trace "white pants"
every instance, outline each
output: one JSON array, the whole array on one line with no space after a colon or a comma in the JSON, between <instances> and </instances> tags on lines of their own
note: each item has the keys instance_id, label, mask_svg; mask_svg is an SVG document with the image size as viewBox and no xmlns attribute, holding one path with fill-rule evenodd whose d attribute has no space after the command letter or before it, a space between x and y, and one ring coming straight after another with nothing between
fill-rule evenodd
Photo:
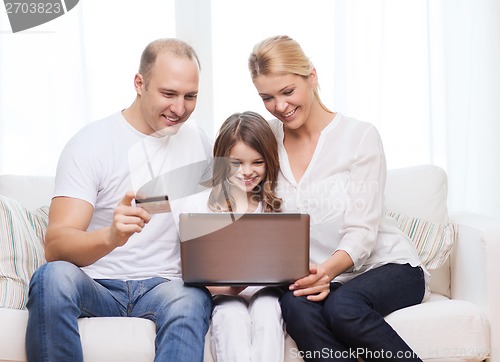
<instances>
[{"instance_id":1,"label":"white pants","mask_svg":"<svg viewBox=\"0 0 500 362\"><path fill-rule=\"evenodd\" d=\"M280 307L278 299L281 292L277 288L267 287L263 288L257 287L249 287L237 296L218 295L214 297L214 309L212 314L211 335L211 351L216 362L282 362L284 358L284 330Z\"/></svg>"}]
</instances>

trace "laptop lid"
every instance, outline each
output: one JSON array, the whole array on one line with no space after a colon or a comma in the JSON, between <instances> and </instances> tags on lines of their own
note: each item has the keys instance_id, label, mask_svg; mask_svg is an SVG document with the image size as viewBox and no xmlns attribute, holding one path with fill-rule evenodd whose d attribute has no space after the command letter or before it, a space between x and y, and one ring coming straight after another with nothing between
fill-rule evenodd
<instances>
[{"instance_id":1,"label":"laptop lid","mask_svg":"<svg viewBox=\"0 0 500 362\"><path fill-rule=\"evenodd\" d=\"M289 284L296 280L309 274L309 227L310 219L308 214L281 213L184 213L179 217L180 225L182 275L185 283L196 285L274 285Z\"/></svg>"}]
</instances>

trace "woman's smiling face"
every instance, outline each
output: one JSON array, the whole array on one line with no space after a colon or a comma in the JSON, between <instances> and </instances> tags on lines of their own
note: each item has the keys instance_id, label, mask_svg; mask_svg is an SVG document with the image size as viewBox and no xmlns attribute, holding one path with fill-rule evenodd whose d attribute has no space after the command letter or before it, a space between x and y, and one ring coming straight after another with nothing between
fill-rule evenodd
<instances>
[{"instance_id":1,"label":"woman's smiling face","mask_svg":"<svg viewBox=\"0 0 500 362\"><path fill-rule=\"evenodd\" d=\"M271 114L284 123L285 126L293 129L297 129L304 124L308 118L313 102L315 101L313 89L314 84L313 81L314 77L310 77L306 78L295 74L288 74L284 75L275 75L271 76L265 75L260 75L253 80L254 84L267 109Z\"/></svg>"}]
</instances>

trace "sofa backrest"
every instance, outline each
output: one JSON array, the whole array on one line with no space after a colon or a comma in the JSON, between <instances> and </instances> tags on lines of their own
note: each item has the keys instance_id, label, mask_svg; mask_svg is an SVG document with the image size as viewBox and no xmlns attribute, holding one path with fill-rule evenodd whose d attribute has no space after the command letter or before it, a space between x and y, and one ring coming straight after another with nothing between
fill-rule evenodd
<instances>
[{"instance_id":1,"label":"sofa backrest","mask_svg":"<svg viewBox=\"0 0 500 362\"><path fill-rule=\"evenodd\" d=\"M388 171L385 193L386 206L387 210L427 220L436 223L448 223L447 198L447 176L443 169L433 165L422 165L405 168L393 169ZM41 206L49 204L53 193L54 177L5 175L0 175L0 194L13 198L32 211ZM450 266L448 261L440 268L432 271L431 290L440 294L450 296Z\"/></svg>"},{"instance_id":2,"label":"sofa backrest","mask_svg":"<svg viewBox=\"0 0 500 362\"><path fill-rule=\"evenodd\" d=\"M420 165L406 168L394 169L388 171L385 193L385 203L387 210L426 220L434 223L443 224L448 223L448 210L447 205L448 191L447 176L444 170L438 166L430 165ZM430 286L431 291L450 297L450 264L449 259L440 268L430 271L432 276Z\"/></svg>"},{"instance_id":3,"label":"sofa backrest","mask_svg":"<svg viewBox=\"0 0 500 362\"><path fill-rule=\"evenodd\" d=\"M388 210L428 220L437 223L448 223L447 196L448 190L446 173L440 167L432 165L421 165L406 168L394 169L388 171L385 194L385 204Z\"/></svg>"},{"instance_id":4,"label":"sofa backrest","mask_svg":"<svg viewBox=\"0 0 500 362\"><path fill-rule=\"evenodd\" d=\"M0 175L0 194L16 200L25 207L30 210L34 210L39 207L49 205L54 189L54 177L36 176L4 175Z\"/></svg>"},{"instance_id":5,"label":"sofa backrest","mask_svg":"<svg viewBox=\"0 0 500 362\"><path fill-rule=\"evenodd\" d=\"M431 165L424 165L390 170L388 172L385 192L386 206L388 210L426 219L433 222L444 223L448 221L447 204L447 180L445 172L439 167ZM54 189L54 178L41 176L0 175L0 194L13 198L29 209L35 208L49 204Z\"/></svg>"}]
</instances>

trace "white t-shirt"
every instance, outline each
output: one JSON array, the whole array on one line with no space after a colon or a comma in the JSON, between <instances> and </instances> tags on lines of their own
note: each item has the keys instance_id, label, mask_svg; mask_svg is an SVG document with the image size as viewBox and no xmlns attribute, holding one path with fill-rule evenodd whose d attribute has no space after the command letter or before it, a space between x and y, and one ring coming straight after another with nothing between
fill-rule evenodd
<instances>
[{"instance_id":1,"label":"white t-shirt","mask_svg":"<svg viewBox=\"0 0 500 362\"><path fill-rule=\"evenodd\" d=\"M188 122L181 127L175 135L158 138L147 136L139 132L126 121L120 111L108 118L92 123L85 127L72 138L65 147L58 163L54 196L64 196L81 199L94 206L94 212L87 231L100 229L111 225L115 208L128 190L136 191L147 190L149 196L156 192L169 194L172 209L178 208L188 193L194 190L200 182L210 180L211 145L206 136L201 130ZM179 238L172 213L152 214L152 219L144 228L142 232L132 235L125 245L117 248L91 265L82 268L89 276L95 279L105 278L126 280L133 279L141 279L158 276L173 279L181 277L179 247ZM169 182L172 177L179 179L174 182ZM182 190L176 189L180 183Z\"/></svg>"},{"instance_id":2,"label":"white t-shirt","mask_svg":"<svg viewBox=\"0 0 500 362\"><path fill-rule=\"evenodd\" d=\"M342 250L348 253L354 262L354 267L337 277L335 281L344 282L372 268L390 263L421 265L416 249L411 242L398 228L395 222L384 214L383 194L386 178L386 163L382 143L378 132L373 125L337 114L331 123L322 130L310 164L298 183L293 176L286 151L283 144L284 135L282 122L273 119L270 124L277 138L279 147L280 169L276 194L283 199L282 208L284 212L301 212L311 214L311 236L310 258L313 263L322 263L337 250Z\"/></svg>"}]
</instances>

